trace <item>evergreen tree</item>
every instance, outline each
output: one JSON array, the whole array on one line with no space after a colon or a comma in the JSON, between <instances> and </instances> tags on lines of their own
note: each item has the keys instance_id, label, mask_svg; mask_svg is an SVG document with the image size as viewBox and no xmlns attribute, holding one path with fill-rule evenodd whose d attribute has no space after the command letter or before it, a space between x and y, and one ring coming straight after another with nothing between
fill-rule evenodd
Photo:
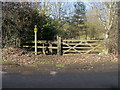
<instances>
[{"instance_id":1,"label":"evergreen tree","mask_svg":"<svg viewBox=\"0 0 120 90\"><path fill-rule=\"evenodd\" d=\"M84 23L86 20L86 15L85 14L86 8L83 2L76 2L74 3L74 7L75 11L74 9L74 15L73 15L71 24L74 25L75 28L74 31L71 31L75 33L73 33L74 35L72 36L76 36L77 34L77 37L78 35L80 39L82 33L83 34L87 35L86 34L86 30L85 33L84 32L85 29L83 28L85 28ZM72 34L71 33L71 35L72 35ZM75 37L73 37L73 38L74 38ZM76 34L76 35L75 35L75 34Z\"/></svg>"}]
</instances>

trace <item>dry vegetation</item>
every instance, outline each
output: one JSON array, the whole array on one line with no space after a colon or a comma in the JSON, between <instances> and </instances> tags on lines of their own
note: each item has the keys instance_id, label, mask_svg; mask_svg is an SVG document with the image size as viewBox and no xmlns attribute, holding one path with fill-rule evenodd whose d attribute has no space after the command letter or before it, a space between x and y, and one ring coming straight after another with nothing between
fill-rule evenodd
<instances>
[{"instance_id":1,"label":"dry vegetation","mask_svg":"<svg viewBox=\"0 0 120 90\"><path fill-rule=\"evenodd\" d=\"M25 74L32 74L34 72L38 73L41 72L48 72L52 71L65 72L67 71L72 72L90 72L88 71L102 72L117 71L118 69L118 59L114 57L115 56L108 54L110 55L73 55L75 56L68 55L64 56L52 55L43 55L41 54L36 56L31 52L29 52L25 50L17 48L5 47L7 48L4 48L2 52L3 52L3 61L2 70L8 72L18 73Z\"/></svg>"},{"instance_id":2,"label":"dry vegetation","mask_svg":"<svg viewBox=\"0 0 120 90\"><path fill-rule=\"evenodd\" d=\"M29 52L25 50L17 48L16 48L7 47L3 49L3 61L11 61L20 65L23 65L34 64L38 62L45 62L51 64L73 64L78 63L76 64L80 63L78 64L83 63L89 63L104 62L117 62L117 58L113 57L115 56L111 54L107 55L67 55L63 56L53 55L41 55L43 54L35 56L32 52Z\"/></svg>"}]
</instances>

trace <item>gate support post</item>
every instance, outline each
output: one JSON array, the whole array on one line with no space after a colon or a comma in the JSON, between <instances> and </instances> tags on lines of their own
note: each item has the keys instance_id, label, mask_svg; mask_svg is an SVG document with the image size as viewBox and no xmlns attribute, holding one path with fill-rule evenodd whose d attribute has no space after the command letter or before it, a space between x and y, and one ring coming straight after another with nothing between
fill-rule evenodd
<instances>
[{"instance_id":1,"label":"gate support post","mask_svg":"<svg viewBox=\"0 0 120 90\"><path fill-rule=\"evenodd\" d=\"M62 51L61 44L62 46L61 42L62 40L60 36L57 36L57 44L58 42L57 47L57 55L61 55L62 53L62 52L61 49Z\"/></svg>"},{"instance_id":2,"label":"gate support post","mask_svg":"<svg viewBox=\"0 0 120 90\"><path fill-rule=\"evenodd\" d=\"M49 42L49 47L51 47L49 50L51 55L53 53L52 50L52 42Z\"/></svg>"},{"instance_id":3,"label":"gate support post","mask_svg":"<svg viewBox=\"0 0 120 90\"><path fill-rule=\"evenodd\" d=\"M36 24L34 29L35 37L35 55L37 55L37 34L38 28L37 30L37 26Z\"/></svg>"}]
</instances>

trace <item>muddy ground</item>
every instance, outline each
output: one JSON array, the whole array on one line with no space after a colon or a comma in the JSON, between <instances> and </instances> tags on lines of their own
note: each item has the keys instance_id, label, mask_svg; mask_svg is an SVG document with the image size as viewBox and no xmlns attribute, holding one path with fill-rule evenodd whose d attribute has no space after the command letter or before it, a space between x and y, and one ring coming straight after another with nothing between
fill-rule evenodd
<instances>
[{"instance_id":1,"label":"muddy ground","mask_svg":"<svg viewBox=\"0 0 120 90\"><path fill-rule=\"evenodd\" d=\"M64 56L52 55L45 55L39 54L41 55L35 55L31 52L29 52L26 50L17 48L7 47L2 50L3 57L2 58L3 62L4 61L2 66L2 70L8 72L26 73L36 72L43 71L41 72L50 71L57 71L55 70L62 72L66 71L73 72L73 71L80 72L88 72L90 71L97 72L112 71L110 70L117 71L118 69L118 60L115 56L111 54L105 55L87 55L89 54L83 55L68 55Z\"/></svg>"}]
</instances>

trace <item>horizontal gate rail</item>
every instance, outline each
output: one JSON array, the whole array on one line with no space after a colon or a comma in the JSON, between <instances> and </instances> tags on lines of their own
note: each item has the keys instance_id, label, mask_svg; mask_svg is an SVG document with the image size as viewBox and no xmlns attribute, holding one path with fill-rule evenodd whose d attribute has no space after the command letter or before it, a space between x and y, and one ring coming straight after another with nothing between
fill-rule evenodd
<instances>
[{"instance_id":1,"label":"horizontal gate rail","mask_svg":"<svg viewBox=\"0 0 120 90\"><path fill-rule=\"evenodd\" d=\"M101 46L101 42L102 44L103 40L63 40L62 45L63 43L63 48L62 46L63 50L63 55L68 54L84 54L97 53L101 53L102 51L100 50L104 48Z\"/></svg>"},{"instance_id":2,"label":"horizontal gate rail","mask_svg":"<svg viewBox=\"0 0 120 90\"><path fill-rule=\"evenodd\" d=\"M47 42L46 40L40 40L42 41L37 41L37 43L52 43L55 44L53 43L57 44L57 41L51 41ZM36 43L33 41L29 42L25 42L26 44L29 43Z\"/></svg>"},{"instance_id":3,"label":"horizontal gate rail","mask_svg":"<svg viewBox=\"0 0 120 90\"><path fill-rule=\"evenodd\" d=\"M103 41L101 40L63 40L64 42L67 41L67 42L70 41L68 42L74 41L72 42L77 41L86 41L84 42L89 41L97 41L95 42L99 41Z\"/></svg>"},{"instance_id":4,"label":"horizontal gate rail","mask_svg":"<svg viewBox=\"0 0 120 90\"><path fill-rule=\"evenodd\" d=\"M35 46L24 45L23 47L26 47L35 48ZM45 47L47 46L41 47L43 46L37 46L37 48L47 48ZM48 48L53 49L57 49L57 47L47 47Z\"/></svg>"}]
</instances>

